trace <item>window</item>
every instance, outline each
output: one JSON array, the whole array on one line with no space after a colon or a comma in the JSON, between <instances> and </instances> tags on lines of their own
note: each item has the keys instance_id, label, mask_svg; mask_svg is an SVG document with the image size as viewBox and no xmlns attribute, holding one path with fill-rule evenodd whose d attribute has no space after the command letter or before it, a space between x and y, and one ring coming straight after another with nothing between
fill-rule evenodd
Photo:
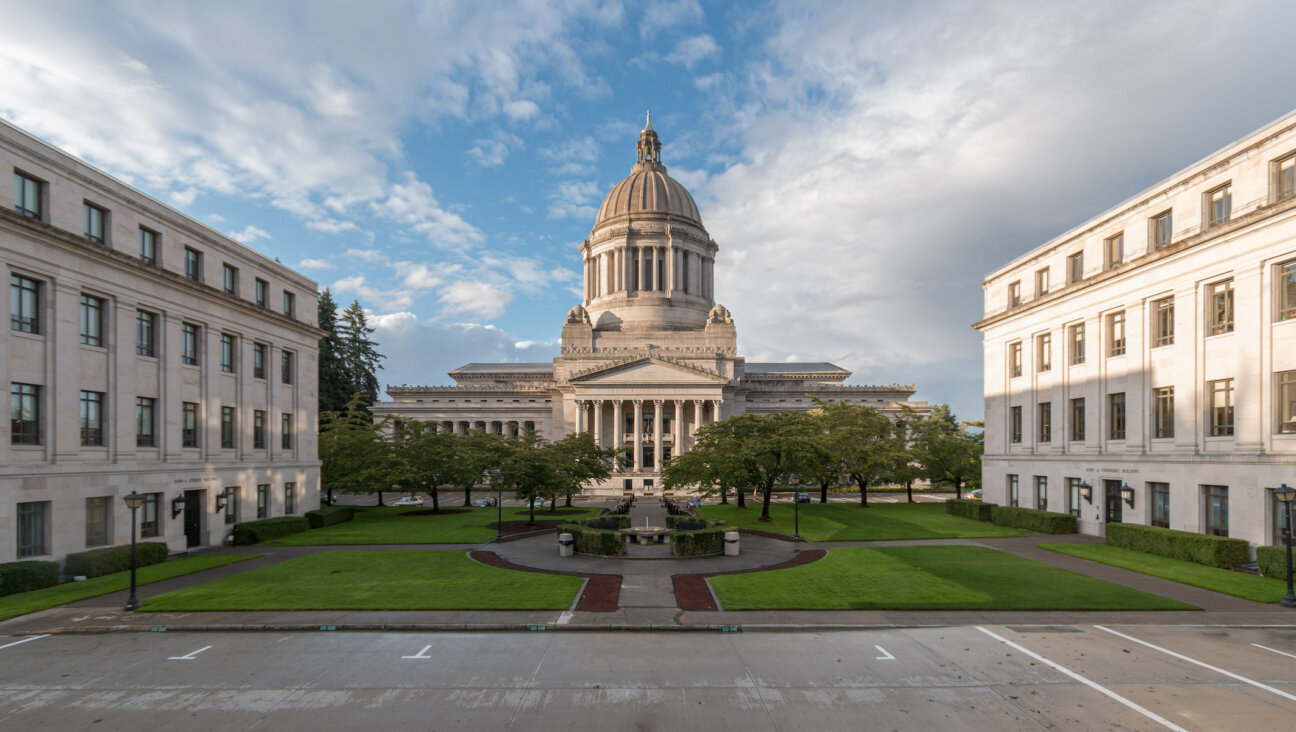
<instances>
[{"instance_id":1,"label":"window","mask_svg":"<svg viewBox=\"0 0 1296 732\"><path fill-rule=\"evenodd\" d=\"M283 294L283 313L291 317L295 315L295 294L285 291Z\"/></svg>"},{"instance_id":2,"label":"window","mask_svg":"<svg viewBox=\"0 0 1296 732\"><path fill-rule=\"evenodd\" d=\"M1296 259L1278 266L1278 273L1275 279L1275 289L1278 300L1277 320L1286 320L1296 318Z\"/></svg>"},{"instance_id":3,"label":"window","mask_svg":"<svg viewBox=\"0 0 1296 732\"><path fill-rule=\"evenodd\" d=\"M263 307L268 307L269 285L267 281L260 279L255 279L255 301L258 306Z\"/></svg>"},{"instance_id":4,"label":"window","mask_svg":"<svg viewBox=\"0 0 1296 732\"><path fill-rule=\"evenodd\" d=\"M137 355L149 357L156 357L156 328L157 314L146 311L140 310L137 313L137 337L136 341Z\"/></svg>"},{"instance_id":5,"label":"window","mask_svg":"<svg viewBox=\"0 0 1296 732\"><path fill-rule=\"evenodd\" d=\"M186 246L184 254L185 275L188 279L196 281L202 281L202 252Z\"/></svg>"},{"instance_id":6,"label":"window","mask_svg":"<svg viewBox=\"0 0 1296 732\"><path fill-rule=\"evenodd\" d=\"M1171 243L1172 235L1172 211L1166 211L1150 219L1150 239L1155 250L1161 249L1167 246Z\"/></svg>"},{"instance_id":7,"label":"window","mask_svg":"<svg viewBox=\"0 0 1296 732\"><path fill-rule=\"evenodd\" d=\"M50 501L17 503L17 555L19 559L50 554L49 538L50 534Z\"/></svg>"},{"instance_id":8,"label":"window","mask_svg":"<svg viewBox=\"0 0 1296 732\"><path fill-rule=\"evenodd\" d=\"M1277 432L1287 434L1296 433L1296 371L1289 371L1276 374L1277 378L1278 414L1279 422Z\"/></svg>"},{"instance_id":9,"label":"window","mask_svg":"<svg viewBox=\"0 0 1296 732\"><path fill-rule=\"evenodd\" d=\"M181 358L182 363L186 365L198 365L199 361L199 342L200 326L183 322L182 327Z\"/></svg>"},{"instance_id":10,"label":"window","mask_svg":"<svg viewBox=\"0 0 1296 732\"><path fill-rule=\"evenodd\" d=\"M220 344L220 365L222 372L231 373L235 372L236 350L236 336L228 334L222 334Z\"/></svg>"},{"instance_id":11,"label":"window","mask_svg":"<svg viewBox=\"0 0 1296 732\"><path fill-rule=\"evenodd\" d=\"M292 415L284 412L281 416L281 448L285 450L292 449L293 426L292 428L293 420Z\"/></svg>"},{"instance_id":12,"label":"window","mask_svg":"<svg viewBox=\"0 0 1296 732\"><path fill-rule=\"evenodd\" d=\"M1021 285L1020 281L1014 281L1008 285L1008 307L1014 307L1021 304Z\"/></svg>"},{"instance_id":13,"label":"window","mask_svg":"<svg viewBox=\"0 0 1296 732\"><path fill-rule=\"evenodd\" d=\"M1014 507L1019 505L1019 479L1017 474L1010 474L1007 476L1008 488L1008 495L1009 505Z\"/></svg>"},{"instance_id":14,"label":"window","mask_svg":"<svg viewBox=\"0 0 1296 732\"><path fill-rule=\"evenodd\" d=\"M233 449L235 446L235 407L221 407L221 422L220 426L221 436L221 449Z\"/></svg>"},{"instance_id":15,"label":"window","mask_svg":"<svg viewBox=\"0 0 1296 732\"><path fill-rule=\"evenodd\" d=\"M1042 372L1051 370L1051 334L1046 333L1036 336L1037 362L1037 371Z\"/></svg>"},{"instance_id":16,"label":"window","mask_svg":"<svg viewBox=\"0 0 1296 732\"><path fill-rule=\"evenodd\" d=\"M1224 281L1210 285L1207 289L1207 300L1210 311L1208 315L1209 323L1208 335L1214 335L1234 332L1234 309L1233 280L1229 279Z\"/></svg>"},{"instance_id":17,"label":"window","mask_svg":"<svg viewBox=\"0 0 1296 732\"><path fill-rule=\"evenodd\" d=\"M1204 533L1224 537L1228 537L1228 490L1227 486L1209 485L1203 485L1203 490L1205 506L1205 520Z\"/></svg>"},{"instance_id":18,"label":"window","mask_svg":"<svg viewBox=\"0 0 1296 732\"><path fill-rule=\"evenodd\" d=\"M224 493L225 498L224 517L224 523L228 525L236 523L238 519L238 511L239 487L226 487Z\"/></svg>"},{"instance_id":19,"label":"window","mask_svg":"<svg viewBox=\"0 0 1296 732\"><path fill-rule=\"evenodd\" d=\"M19 383L11 383L11 444L20 445L41 445L41 411L40 406L41 386Z\"/></svg>"},{"instance_id":20,"label":"window","mask_svg":"<svg viewBox=\"0 0 1296 732\"><path fill-rule=\"evenodd\" d=\"M195 448L199 446L198 415L198 404L191 402L182 402L182 447Z\"/></svg>"},{"instance_id":21,"label":"window","mask_svg":"<svg viewBox=\"0 0 1296 732\"><path fill-rule=\"evenodd\" d=\"M1035 275L1035 297L1041 297L1049 294L1050 284L1050 271L1048 267L1037 271Z\"/></svg>"},{"instance_id":22,"label":"window","mask_svg":"<svg viewBox=\"0 0 1296 732\"><path fill-rule=\"evenodd\" d=\"M139 529L142 538L161 537L161 515L162 493L155 492L145 494L139 511L140 519Z\"/></svg>"},{"instance_id":23,"label":"window","mask_svg":"<svg viewBox=\"0 0 1296 732\"><path fill-rule=\"evenodd\" d=\"M1174 344L1174 297L1168 297L1152 302L1154 328L1153 339L1153 347L1160 347Z\"/></svg>"},{"instance_id":24,"label":"window","mask_svg":"<svg viewBox=\"0 0 1296 732\"><path fill-rule=\"evenodd\" d=\"M103 546L112 543L112 496L85 498L85 547Z\"/></svg>"},{"instance_id":25,"label":"window","mask_svg":"<svg viewBox=\"0 0 1296 732\"><path fill-rule=\"evenodd\" d=\"M1038 438L1040 442L1051 442L1051 402L1043 402L1038 405Z\"/></svg>"},{"instance_id":26,"label":"window","mask_svg":"<svg viewBox=\"0 0 1296 732\"><path fill-rule=\"evenodd\" d=\"M1210 401L1210 411L1209 420L1211 436L1230 436L1234 434L1234 379L1225 379L1208 382L1208 389Z\"/></svg>"},{"instance_id":27,"label":"window","mask_svg":"<svg viewBox=\"0 0 1296 732\"><path fill-rule=\"evenodd\" d=\"M138 447L156 447L155 424L155 398L137 397L136 410L136 443Z\"/></svg>"},{"instance_id":28,"label":"window","mask_svg":"<svg viewBox=\"0 0 1296 732\"><path fill-rule=\"evenodd\" d=\"M1085 326L1082 322L1069 327L1070 341L1070 363L1073 365L1079 365L1085 363Z\"/></svg>"},{"instance_id":29,"label":"window","mask_svg":"<svg viewBox=\"0 0 1296 732\"><path fill-rule=\"evenodd\" d=\"M223 264L223 274L222 279L224 292L233 295L238 295L238 269L228 264Z\"/></svg>"},{"instance_id":30,"label":"window","mask_svg":"<svg viewBox=\"0 0 1296 732\"><path fill-rule=\"evenodd\" d=\"M253 377L259 379L264 379L266 376L266 359L267 347L265 344L253 343Z\"/></svg>"},{"instance_id":31,"label":"window","mask_svg":"<svg viewBox=\"0 0 1296 732\"><path fill-rule=\"evenodd\" d=\"M1020 443L1022 440L1022 406L1014 406L1010 408L1010 434L1012 443Z\"/></svg>"},{"instance_id":32,"label":"window","mask_svg":"<svg viewBox=\"0 0 1296 732\"><path fill-rule=\"evenodd\" d=\"M1153 388L1154 438L1174 438L1174 387Z\"/></svg>"},{"instance_id":33,"label":"window","mask_svg":"<svg viewBox=\"0 0 1296 732\"><path fill-rule=\"evenodd\" d=\"M140 229L140 259L145 262L151 264L157 264L157 242L159 235L155 232L142 226Z\"/></svg>"},{"instance_id":34,"label":"window","mask_svg":"<svg viewBox=\"0 0 1296 732\"><path fill-rule=\"evenodd\" d=\"M1150 519L1151 525L1163 528L1169 528L1169 487L1168 483L1152 482L1147 484L1147 491L1150 497L1151 506Z\"/></svg>"},{"instance_id":35,"label":"window","mask_svg":"<svg viewBox=\"0 0 1296 732\"><path fill-rule=\"evenodd\" d=\"M40 319L41 311L40 303L42 291L42 282L19 275L11 275L11 301L10 305L11 329L27 333L38 334L42 331Z\"/></svg>"},{"instance_id":36,"label":"window","mask_svg":"<svg viewBox=\"0 0 1296 732\"><path fill-rule=\"evenodd\" d=\"M1011 377L1020 377L1022 374L1022 346L1021 342L1009 343L1009 353L1010 373Z\"/></svg>"},{"instance_id":37,"label":"window","mask_svg":"<svg viewBox=\"0 0 1296 732\"><path fill-rule=\"evenodd\" d=\"M1206 193L1204 209L1206 216L1205 227L1209 228L1221 225L1228 222L1231 216L1231 187L1228 183Z\"/></svg>"},{"instance_id":38,"label":"window","mask_svg":"<svg viewBox=\"0 0 1296 732\"><path fill-rule=\"evenodd\" d=\"M85 221L85 235L88 240L100 244L105 244L107 211L86 201L84 205Z\"/></svg>"},{"instance_id":39,"label":"window","mask_svg":"<svg viewBox=\"0 0 1296 732\"><path fill-rule=\"evenodd\" d=\"M296 510L295 491L295 483L291 482L284 483L284 496L285 514L290 515L295 514Z\"/></svg>"},{"instance_id":40,"label":"window","mask_svg":"<svg viewBox=\"0 0 1296 732\"><path fill-rule=\"evenodd\" d=\"M281 380L283 384L292 384L294 372L294 353L285 350L281 352Z\"/></svg>"},{"instance_id":41,"label":"window","mask_svg":"<svg viewBox=\"0 0 1296 732\"><path fill-rule=\"evenodd\" d=\"M269 513L269 494L270 484L259 484L256 489L257 493L256 513L257 519L264 519L268 517Z\"/></svg>"},{"instance_id":42,"label":"window","mask_svg":"<svg viewBox=\"0 0 1296 732\"><path fill-rule=\"evenodd\" d=\"M1082 497L1080 491L1080 484L1082 480L1078 478L1067 478L1067 512L1078 518L1080 516Z\"/></svg>"},{"instance_id":43,"label":"window","mask_svg":"<svg viewBox=\"0 0 1296 732\"><path fill-rule=\"evenodd\" d=\"M1067 259L1068 279L1068 283L1073 284L1083 281L1084 263L1084 256L1083 251L1072 254Z\"/></svg>"},{"instance_id":44,"label":"window","mask_svg":"<svg viewBox=\"0 0 1296 732\"><path fill-rule=\"evenodd\" d=\"M1126 440L1126 410L1125 393L1113 393L1108 395L1108 406L1110 422L1109 427L1109 440Z\"/></svg>"},{"instance_id":45,"label":"window","mask_svg":"<svg viewBox=\"0 0 1296 732\"><path fill-rule=\"evenodd\" d=\"M1116 313L1112 313L1107 316L1108 334L1108 356L1112 357L1125 355L1126 349L1125 312L1121 311Z\"/></svg>"},{"instance_id":46,"label":"window","mask_svg":"<svg viewBox=\"0 0 1296 732\"><path fill-rule=\"evenodd\" d=\"M1071 441L1081 441L1085 440L1086 434L1085 423L1086 417L1085 398L1073 398L1071 401Z\"/></svg>"},{"instance_id":47,"label":"window","mask_svg":"<svg viewBox=\"0 0 1296 732\"><path fill-rule=\"evenodd\" d=\"M1274 163L1275 180L1274 185L1275 200L1283 200L1296 194L1296 154L1291 154L1279 160Z\"/></svg>"},{"instance_id":48,"label":"window","mask_svg":"<svg viewBox=\"0 0 1296 732\"><path fill-rule=\"evenodd\" d=\"M254 449L263 449L266 447L265 420L266 413L261 410L254 410L253 433L253 445Z\"/></svg>"},{"instance_id":49,"label":"window","mask_svg":"<svg viewBox=\"0 0 1296 732\"><path fill-rule=\"evenodd\" d=\"M43 183L36 179L15 171L14 176L14 207L17 212L30 218L43 219L42 195Z\"/></svg>"},{"instance_id":50,"label":"window","mask_svg":"<svg viewBox=\"0 0 1296 732\"><path fill-rule=\"evenodd\" d=\"M1123 232L1104 239L1104 269L1111 269L1120 266L1123 262Z\"/></svg>"},{"instance_id":51,"label":"window","mask_svg":"<svg viewBox=\"0 0 1296 732\"><path fill-rule=\"evenodd\" d=\"M80 445L85 446L104 446L103 416L103 393L91 391L80 391Z\"/></svg>"},{"instance_id":52,"label":"window","mask_svg":"<svg viewBox=\"0 0 1296 732\"><path fill-rule=\"evenodd\" d=\"M1035 486L1035 491L1036 509L1043 511L1047 510L1048 503L1047 494L1047 485L1048 481L1046 476L1034 476Z\"/></svg>"},{"instance_id":53,"label":"window","mask_svg":"<svg viewBox=\"0 0 1296 732\"><path fill-rule=\"evenodd\" d=\"M80 342L85 345L103 347L103 341L105 300L89 295L80 295Z\"/></svg>"}]
</instances>

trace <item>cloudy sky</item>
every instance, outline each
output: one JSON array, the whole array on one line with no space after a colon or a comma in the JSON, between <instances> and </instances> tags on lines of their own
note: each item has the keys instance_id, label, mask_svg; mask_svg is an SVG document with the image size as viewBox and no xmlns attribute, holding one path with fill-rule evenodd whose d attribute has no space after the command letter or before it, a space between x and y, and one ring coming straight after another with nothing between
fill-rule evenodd
<instances>
[{"instance_id":1,"label":"cloudy sky","mask_svg":"<svg viewBox=\"0 0 1296 732\"><path fill-rule=\"evenodd\" d=\"M663 140L663 162L698 199L704 222L719 245L716 298L733 311L748 360L830 360L855 372L853 383L916 383L919 399L950 403L963 419L981 417L980 336L968 326L982 313L980 279L991 270L1296 107L1290 48L1296 5L1289 2L983 2L622 2L617 0L414 2L241 2L0 0L0 116L312 277L346 303L356 298L370 311L386 356L385 383L450 383L444 372L468 361L544 361L555 355L562 317L580 298L579 242L587 235L602 195L628 173L646 108Z\"/></svg>"}]
</instances>

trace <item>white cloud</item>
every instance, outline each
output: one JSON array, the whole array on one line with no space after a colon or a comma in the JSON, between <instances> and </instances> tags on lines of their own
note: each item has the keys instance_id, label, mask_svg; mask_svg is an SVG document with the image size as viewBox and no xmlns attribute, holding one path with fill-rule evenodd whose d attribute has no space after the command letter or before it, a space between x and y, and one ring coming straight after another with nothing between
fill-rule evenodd
<instances>
[{"instance_id":1,"label":"white cloud","mask_svg":"<svg viewBox=\"0 0 1296 732\"><path fill-rule=\"evenodd\" d=\"M326 270L333 269L334 265L327 261L322 259L307 258L302 260L298 263L297 268L302 269L309 269Z\"/></svg>"},{"instance_id":2,"label":"white cloud","mask_svg":"<svg viewBox=\"0 0 1296 732\"><path fill-rule=\"evenodd\" d=\"M487 320L497 318L502 315L507 305L514 297L511 293L494 284L486 282L457 280L449 283L440 290L439 300L443 313L453 315L472 315Z\"/></svg>"},{"instance_id":3,"label":"white cloud","mask_svg":"<svg viewBox=\"0 0 1296 732\"><path fill-rule=\"evenodd\" d=\"M358 226L354 222L326 218L308 221L305 225L310 229L327 233L338 233L358 230Z\"/></svg>"},{"instance_id":4,"label":"white cloud","mask_svg":"<svg viewBox=\"0 0 1296 732\"><path fill-rule=\"evenodd\" d=\"M512 119L523 121L529 120L537 116L540 112L539 106L534 102L527 100L520 100L507 103L503 106L503 110L506 115Z\"/></svg>"},{"instance_id":5,"label":"white cloud","mask_svg":"<svg viewBox=\"0 0 1296 732\"><path fill-rule=\"evenodd\" d=\"M667 62L678 64L690 69L699 62L711 56L718 54L720 48L712 36L703 34L686 38L678 42L671 53L664 56Z\"/></svg>"},{"instance_id":6,"label":"white cloud","mask_svg":"<svg viewBox=\"0 0 1296 732\"><path fill-rule=\"evenodd\" d=\"M207 222L214 224L219 224L224 223L225 220L224 217L218 214L212 213L204 217Z\"/></svg>"},{"instance_id":7,"label":"white cloud","mask_svg":"<svg viewBox=\"0 0 1296 732\"><path fill-rule=\"evenodd\" d=\"M704 12L696 0L669 0L661 2L655 2L647 4L642 21L639 26L641 34L645 37L651 37L660 31L680 25L700 22L705 19Z\"/></svg>"},{"instance_id":8,"label":"white cloud","mask_svg":"<svg viewBox=\"0 0 1296 732\"><path fill-rule=\"evenodd\" d=\"M540 149L541 155L553 161L557 164L552 170L552 174L557 176L586 175L595 172L594 164L600 156L600 150L597 142L590 135L566 140L555 147Z\"/></svg>"},{"instance_id":9,"label":"white cloud","mask_svg":"<svg viewBox=\"0 0 1296 732\"><path fill-rule=\"evenodd\" d=\"M230 232L228 235L232 238L244 244L249 244L259 239L272 239L271 235L262 229L250 224L242 230L235 232Z\"/></svg>"},{"instance_id":10,"label":"white cloud","mask_svg":"<svg viewBox=\"0 0 1296 732\"><path fill-rule=\"evenodd\" d=\"M496 167L502 164L508 157L512 150L523 148L523 141L515 135L501 131L490 138L481 138L474 140L474 144L467 152L481 167Z\"/></svg>"},{"instance_id":11,"label":"white cloud","mask_svg":"<svg viewBox=\"0 0 1296 732\"><path fill-rule=\"evenodd\" d=\"M416 177L413 173L406 173L401 183L392 183L385 198L370 205L374 213L423 235L434 245L462 245L483 240L482 232L458 215L442 208L435 197L430 186Z\"/></svg>"},{"instance_id":12,"label":"white cloud","mask_svg":"<svg viewBox=\"0 0 1296 732\"><path fill-rule=\"evenodd\" d=\"M368 249L348 248L344 254L348 257L367 262L376 263L387 262L387 257L382 251L375 249Z\"/></svg>"},{"instance_id":13,"label":"white cloud","mask_svg":"<svg viewBox=\"0 0 1296 732\"><path fill-rule=\"evenodd\" d=\"M594 181L565 181L558 184L551 194L547 217L551 219L574 218L592 221L598 211L594 203L602 193Z\"/></svg>"},{"instance_id":14,"label":"white cloud","mask_svg":"<svg viewBox=\"0 0 1296 732\"><path fill-rule=\"evenodd\" d=\"M167 195L171 202L178 207L184 208L192 205L198 195L198 190L192 186L180 191L173 191Z\"/></svg>"}]
</instances>

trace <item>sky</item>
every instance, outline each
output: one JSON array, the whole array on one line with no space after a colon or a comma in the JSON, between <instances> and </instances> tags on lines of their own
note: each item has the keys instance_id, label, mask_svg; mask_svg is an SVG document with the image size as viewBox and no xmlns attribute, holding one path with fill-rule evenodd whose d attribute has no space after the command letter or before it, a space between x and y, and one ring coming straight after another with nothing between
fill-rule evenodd
<instances>
[{"instance_id":1,"label":"sky","mask_svg":"<svg viewBox=\"0 0 1296 732\"><path fill-rule=\"evenodd\" d=\"M1296 108L1296 75L1289 73L1296 2L1086 2L631 1L248 2L0 0L0 116L330 288L337 301L364 305L385 358L383 384L450 384L446 372L467 362L547 361L556 355L563 316L581 297L580 242L589 234L601 197L629 172L646 110L651 110L669 173L690 189L717 244L716 299L734 313L741 353L750 361L831 361L854 372L854 384L915 384L916 399L949 404L963 420L983 415L980 335L970 327L983 313L981 281L988 272Z\"/></svg>"}]
</instances>

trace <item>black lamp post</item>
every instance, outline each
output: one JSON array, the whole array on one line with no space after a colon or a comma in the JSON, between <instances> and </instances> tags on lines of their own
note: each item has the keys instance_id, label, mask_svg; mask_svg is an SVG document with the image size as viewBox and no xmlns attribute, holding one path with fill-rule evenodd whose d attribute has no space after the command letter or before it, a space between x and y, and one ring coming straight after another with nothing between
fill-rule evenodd
<instances>
[{"instance_id":1,"label":"black lamp post","mask_svg":"<svg viewBox=\"0 0 1296 732\"><path fill-rule=\"evenodd\" d=\"M799 534L799 484L794 484L794 488L796 488L793 495L794 501L794 536L793 538L795 542L800 542L801 538Z\"/></svg>"},{"instance_id":2,"label":"black lamp post","mask_svg":"<svg viewBox=\"0 0 1296 732\"><path fill-rule=\"evenodd\" d=\"M1286 571L1287 593L1280 603L1283 607L1296 608L1296 593L1293 589L1293 532L1296 528L1293 522L1293 504L1296 500L1296 489L1282 483L1279 488L1271 489L1285 512L1287 530L1285 538L1286 550Z\"/></svg>"},{"instance_id":3,"label":"black lamp post","mask_svg":"<svg viewBox=\"0 0 1296 732\"><path fill-rule=\"evenodd\" d=\"M496 541L503 541L502 516L502 481L497 484L497 534Z\"/></svg>"},{"instance_id":4,"label":"black lamp post","mask_svg":"<svg viewBox=\"0 0 1296 732\"><path fill-rule=\"evenodd\" d=\"M131 577L129 598L124 609L129 612L137 610L140 606L136 590L136 515L137 511L144 501L144 496L133 490L129 495L124 497L125 504L131 511Z\"/></svg>"}]
</instances>

